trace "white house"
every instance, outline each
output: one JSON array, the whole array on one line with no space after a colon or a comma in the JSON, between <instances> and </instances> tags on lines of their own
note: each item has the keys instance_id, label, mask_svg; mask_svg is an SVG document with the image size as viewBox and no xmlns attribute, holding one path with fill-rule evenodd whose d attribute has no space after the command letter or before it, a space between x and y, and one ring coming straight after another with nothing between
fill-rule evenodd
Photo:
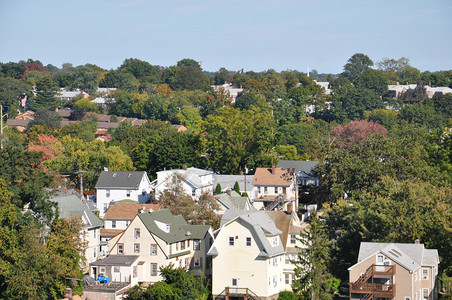
<instances>
[{"instance_id":1,"label":"white house","mask_svg":"<svg viewBox=\"0 0 452 300\"><path fill-rule=\"evenodd\" d=\"M157 197L163 193L166 189L170 189L173 185L178 184L182 187L186 194L191 195L194 200L198 200L201 195L206 192L208 193L212 193L214 188L213 173L214 172L206 170L190 167L190 168L167 170L157 172L157 178L155 188L155 193Z\"/></svg>"},{"instance_id":2,"label":"white house","mask_svg":"<svg viewBox=\"0 0 452 300\"><path fill-rule=\"evenodd\" d=\"M297 215L291 212L275 211L271 212L261 211L247 211L227 210L224 215L221 222L220 229L213 244L208 253L212 258L212 293L215 299L227 299L233 297L251 297L256 296L262 299L276 299L280 291L289 290L294 277L294 268L289 261L295 258L296 250L295 245L300 242L294 237L303 229L299 225Z\"/></svg>"},{"instance_id":3,"label":"white house","mask_svg":"<svg viewBox=\"0 0 452 300\"><path fill-rule=\"evenodd\" d=\"M159 267L173 264L177 267L184 267L188 270L193 271L195 276L211 274L211 264L210 259L206 259L206 253L213 241L213 235L211 227L207 225L190 225L180 215L176 216L172 215L168 210L164 209L156 211L138 214L123 232L108 241L110 255L105 259L90 265L90 275L95 277L102 271L114 281L128 281L131 286L144 283L153 283L163 279L159 271ZM128 264L124 265L120 257L127 257ZM122 263L123 268L114 268L115 263Z\"/></svg>"},{"instance_id":4,"label":"white house","mask_svg":"<svg viewBox=\"0 0 452 300\"><path fill-rule=\"evenodd\" d=\"M60 217L65 218L70 218L74 216L80 218L84 225L83 232L81 233L83 241L87 242L87 247L85 252L86 262L89 263L96 261L100 253L100 232L103 222L93 213L85 202L81 200L81 196L74 191L70 190L66 193L60 193L59 195L51 197L50 200L56 202L58 205Z\"/></svg>"},{"instance_id":5,"label":"white house","mask_svg":"<svg viewBox=\"0 0 452 300\"><path fill-rule=\"evenodd\" d=\"M216 188L217 184L220 184L221 188L223 192L226 192L228 189L233 190L234 186L236 182L239 184L239 188L241 193L245 193L249 195L250 195L253 187L252 181L253 182L254 175L226 175L214 174L213 176L214 184L214 188Z\"/></svg>"},{"instance_id":6,"label":"white house","mask_svg":"<svg viewBox=\"0 0 452 300\"><path fill-rule=\"evenodd\" d=\"M214 195L214 198L220 208L215 212L219 214L223 214L227 210L243 210L252 211L256 210L248 197L242 197L236 192L232 190L228 189L225 193Z\"/></svg>"},{"instance_id":7,"label":"white house","mask_svg":"<svg viewBox=\"0 0 452 300\"><path fill-rule=\"evenodd\" d=\"M151 188L151 183L145 171L103 171L100 175L95 187L97 191L96 194L96 204L99 211L99 215L103 217L112 201L119 201L129 199L141 203L145 203L149 201Z\"/></svg>"}]
</instances>

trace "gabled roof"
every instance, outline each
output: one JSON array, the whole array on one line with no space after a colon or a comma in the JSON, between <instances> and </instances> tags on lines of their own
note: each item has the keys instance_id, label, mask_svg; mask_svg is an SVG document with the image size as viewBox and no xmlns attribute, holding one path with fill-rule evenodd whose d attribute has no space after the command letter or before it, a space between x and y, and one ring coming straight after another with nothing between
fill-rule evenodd
<instances>
[{"instance_id":1,"label":"gabled roof","mask_svg":"<svg viewBox=\"0 0 452 300\"><path fill-rule=\"evenodd\" d=\"M123 189L128 188L133 189L137 189L144 175L147 179L147 175L145 171L103 171L100 175L95 188L114 188Z\"/></svg>"},{"instance_id":2,"label":"gabled roof","mask_svg":"<svg viewBox=\"0 0 452 300\"><path fill-rule=\"evenodd\" d=\"M69 218L73 216L77 216L81 218L86 221L85 226L88 228L99 227L103 226L103 222L91 211L87 204L82 201L78 195L73 193L70 190L67 194L62 193L56 196L51 196L50 201L58 202L60 217L65 218Z\"/></svg>"},{"instance_id":3,"label":"gabled roof","mask_svg":"<svg viewBox=\"0 0 452 300\"><path fill-rule=\"evenodd\" d=\"M251 204L248 198L240 196L237 192L233 191L230 191L231 195L227 194L229 193L224 193L216 195L214 197L217 201L222 206L226 209L241 210L255 210L255 209Z\"/></svg>"},{"instance_id":4,"label":"gabled roof","mask_svg":"<svg viewBox=\"0 0 452 300\"><path fill-rule=\"evenodd\" d=\"M437 249L425 249L424 244L396 243L383 243L361 242L358 259L358 263L378 253L381 253L388 257L393 261L400 265L412 273L421 266L433 266L439 261ZM353 265L349 270L354 267Z\"/></svg>"},{"instance_id":5,"label":"gabled roof","mask_svg":"<svg viewBox=\"0 0 452 300\"><path fill-rule=\"evenodd\" d=\"M279 235L282 233L276 226L274 222L265 211L253 211L227 210L222 218L220 226L220 233L227 226L233 222L244 222L250 225L252 229L256 233L257 241L263 248L259 256L270 257L284 253L284 248L281 242L278 246L272 246L268 241L267 236L272 236ZM218 250L214 244L207 254L214 255L218 254Z\"/></svg>"},{"instance_id":6,"label":"gabled roof","mask_svg":"<svg viewBox=\"0 0 452 300\"><path fill-rule=\"evenodd\" d=\"M270 218L272 218L275 223L275 226L281 231L280 238L286 251L287 241L289 234L298 234L308 226L308 224L304 223L300 226L298 218L294 212L290 213L283 211L266 211Z\"/></svg>"},{"instance_id":7,"label":"gabled roof","mask_svg":"<svg viewBox=\"0 0 452 300\"><path fill-rule=\"evenodd\" d=\"M236 182L238 183L241 191L245 191L245 175L226 175L214 174L213 176L214 184L220 184L223 191L227 189L228 188L233 189L234 186ZM246 175L246 191L249 192L252 190L253 186L252 182L254 177L254 175Z\"/></svg>"},{"instance_id":8,"label":"gabled roof","mask_svg":"<svg viewBox=\"0 0 452 300\"><path fill-rule=\"evenodd\" d=\"M201 169L191 167L186 169L182 169L166 170L157 172L157 175L166 173L170 174L165 179L158 183L158 186L165 183L171 176L171 174L177 173L178 174L187 182L191 185L196 188L202 188L213 184L213 182L208 182L207 184L203 184L200 179L200 176L204 176L211 175L214 173L212 171Z\"/></svg>"},{"instance_id":9,"label":"gabled roof","mask_svg":"<svg viewBox=\"0 0 452 300\"><path fill-rule=\"evenodd\" d=\"M109 207L105 215L104 214L104 219L111 219L132 220L138 213L154 211L159 209L159 205L157 203L147 204L134 203L118 202L112 202Z\"/></svg>"},{"instance_id":10,"label":"gabled roof","mask_svg":"<svg viewBox=\"0 0 452 300\"><path fill-rule=\"evenodd\" d=\"M253 180L253 185L281 186L290 186L293 180L293 169L279 168L257 168Z\"/></svg>"},{"instance_id":11,"label":"gabled roof","mask_svg":"<svg viewBox=\"0 0 452 300\"><path fill-rule=\"evenodd\" d=\"M308 161L288 160L280 160L277 165L278 168L291 168L295 169L296 173L303 172L309 175L314 175L314 168L321 162L317 161Z\"/></svg>"},{"instance_id":12,"label":"gabled roof","mask_svg":"<svg viewBox=\"0 0 452 300\"><path fill-rule=\"evenodd\" d=\"M164 241L168 243L173 243L189 239L203 239L211 227L208 225L191 225L186 222L182 216L178 215L176 216L172 215L170 211L166 209L156 211L147 213L140 213L138 216L149 232L157 236ZM158 227L155 221L158 221L170 225L170 231L166 232Z\"/></svg>"}]
</instances>

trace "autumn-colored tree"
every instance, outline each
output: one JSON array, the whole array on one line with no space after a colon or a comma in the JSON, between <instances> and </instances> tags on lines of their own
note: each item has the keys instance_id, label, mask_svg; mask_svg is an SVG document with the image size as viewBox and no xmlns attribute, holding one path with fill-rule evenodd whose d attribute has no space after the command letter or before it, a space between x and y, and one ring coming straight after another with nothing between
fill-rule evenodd
<instances>
[{"instance_id":1,"label":"autumn-colored tree","mask_svg":"<svg viewBox=\"0 0 452 300\"><path fill-rule=\"evenodd\" d=\"M371 121L361 120L352 121L348 124L344 126L340 125L332 129L332 137L335 138L336 146L339 148L351 149L356 145L364 142L367 136L377 134L382 136L387 137L387 130L381 125L375 122Z\"/></svg>"},{"instance_id":2,"label":"autumn-colored tree","mask_svg":"<svg viewBox=\"0 0 452 300\"><path fill-rule=\"evenodd\" d=\"M41 162L38 166L42 169L45 161L53 159L60 154L62 145L58 138L57 138L52 135L47 135L40 133L42 134L38 134L36 142L31 141L28 146L28 151L41 152L43 153L41 158Z\"/></svg>"}]
</instances>

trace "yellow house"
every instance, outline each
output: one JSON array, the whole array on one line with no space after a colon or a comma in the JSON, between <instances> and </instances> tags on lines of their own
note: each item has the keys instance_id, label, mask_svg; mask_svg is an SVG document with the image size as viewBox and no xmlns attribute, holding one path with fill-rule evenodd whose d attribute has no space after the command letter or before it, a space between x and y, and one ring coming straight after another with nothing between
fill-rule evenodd
<instances>
[{"instance_id":1,"label":"yellow house","mask_svg":"<svg viewBox=\"0 0 452 300\"><path fill-rule=\"evenodd\" d=\"M90 274L94 278L103 271L113 282L119 279L123 282L128 281L131 286L144 283L152 283L162 280L159 270L161 266L172 264L176 267L182 267L193 272L195 276L211 274L211 265L210 258L206 260L206 254L213 241L213 235L211 227L207 225L190 225L179 215L174 217L168 209L138 214L124 231L108 241L110 255L104 259L91 265ZM128 257L126 265L114 265L120 262L123 256ZM124 272L121 274L121 266Z\"/></svg>"},{"instance_id":2,"label":"yellow house","mask_svg":"<svg viewBox=\"0 0 452 300\"><path fill-rule=\"evenodd\" d=\"M249 211L227 210L223 216L215 241L207 254L213 256L212 267L212 293L215 299L254 299L276 299L280 291L289 290L294 276L293 266L290 261L296 258L296 251L295 247L299 243L295 236L302 230L297 215L291 212L275 211L270 212L262 211Z\"/></svg>"},{"instance_id":3,"label":"yellow house","mask_svg":"<svg viewBox=\"0 0 452 300\"><path fill-rule=\"evenodd\" d=\"M350 277L350 299L383 299L406 300L434 300L438 299L438 292L437 281L439 258L437 249L425 249L423 244L416 240L415 244L401 243L378 243L362 242L360 248L358 262L348 269Z\"/></svg>"}]
</instances>

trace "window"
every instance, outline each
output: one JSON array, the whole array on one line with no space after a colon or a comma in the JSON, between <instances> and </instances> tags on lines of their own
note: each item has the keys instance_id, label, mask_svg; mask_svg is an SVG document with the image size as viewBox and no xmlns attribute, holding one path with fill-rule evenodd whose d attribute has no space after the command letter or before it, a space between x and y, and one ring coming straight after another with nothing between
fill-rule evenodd
<instances>
[{"instance_id":1,"label":"window","mask_svg":"<svg viewBox=\"0 0 452 300\"><path fill-rule=\"evenodd\" d=\"M200 268L201 266L201 259L203 258L199 257L195 257L193 258L194 260L194 267L196 268Z\"/></svg>"},{"instance_id":2,"label":"window","mask_svg":"<svg viewBox=\"0 0 452 300\"><path fill-rule=\"evenodd\" d=\"M187 248L190 248L190 240L185 241L187 242Z\"/></svg>"},{"instance_id":3,"label":"window","mask_svg":"<svg viewBox=\"0 0 452 300\"><path fill-rule=\"evenodd\" d=\"M274 187L274 194L278 194L278 187Z\"/></svg>"},{"instance_id":4,"label":"window","mask_svg":"<svg viewBox=\"0 0 452 300\"><path fill-rule=\"evenodd\" d=\"M137 266L134 266L133 269L133 278L136 278L137 276Z\"/></svg>"},{"instance_id":5,"label":"window","mask_svg":"<svg viewBox=\"0 0 452 300\"><path fill-rule=\"evenodd\" d=\"M264 194L267 194L268 192L268 188L266 187L264 187Z\"/></svg>"},{"instance_id":6,"label":"window","mask_svg":"<svg viewBox=\"0 0 452 300\"><path fill-rule=\"evenodd\" d=\"M151 255L157 255L157 245L155 244L151 244Z\"/></svg>"},{"instance_id":7,"label":"window","mask_svg":"<svg viewBox=\"0 0 452 300\"><path fill-rule=\"evenodd\" d=\"M286 187L283 187L282 190L282 194L285 195L286 195Z\"/></svg>"},{"instance_id":8,"label":"window","mask_svg":"<svg viewBox=\"0 0 452 300\"><path fill-rule=\"evenodd\" d=\"M412 299L408 296L406 296L405 295L404 300L410 300Z\"/></svg>"},{"instance_id":9,"label":"window","mask_svg":"<svg viewBox=\"0 0 452 300\"><path fill-rule=\"evenodd\" d=\"M118 254L124 254L124 246L121 242L121 244L118 244Z\"/></svg>"},{"instance_id":10,"label":"window","mask_svg":"<svg viewBox=\"0 0 452 300\"><path fill-rule=\"evenodd\" d=\"M273 246L278 246L279 242L279 237L277 236L273 236L272 242Z\"/></svg>"},{"instance_id":11,"label":"window","mask_svg":"<svg viewBox=\"0 0 452 300\"><path fill-rule=\"evenodd\" d=\"M417 271L415 271L414 276L414 280L417 281Z\"/></svg>"},{"instance_id":12,"label":"window","mask_svg":"<svg viewBox=\"0 0 452 300\"><path fill-rule=\"evenodd\" d=\"M428 300L429 298L429 289L427 288L423 288L422 291L422 295L423 299L427 299Z\"/></svg>"},{"instance_id":13,"label":"window","mask_svg":"<svg viewBox=\"0 0 452 300\"><path fill-rule=\"evenodd\" d=\"M116 228L116 220L112 220L112 228Z\"/></svg>"},{"instance_id":14,"label":"window","mask_svg":"<svg viewBox=\"0 0 452 300\"><path fill-rule=\"evenodd\" d=\"M296 235L295 234L291 234L290 237L290 242L291 244L295 244L296 242Z\"/></svg>"},{"instance_id":15,"label":"window","mask_svg":"<svg viewBox=\"0 0 452 300\"><path fill-rule=\"evenodd\" d=\"M172 244L169 244L169 253L171 256L172 252Z\"/></svg>"},{"instance_id":16,"label":"window","mask_svg":"<svg viewBox=\"0 0 452 300\"><path fill-rule=\"evenodd\" d=\"M192 196L196 196L196 189L192 189Z\"/></svg>"},{"instance_id":17,"label":"window","mask_svg":"<svg viewBox=\"0 0 452 300\"><path fill-rule=\"evenodd\" d=\"M104 203L103 206L104 214L108 209L108 203Z\"/></svg>"},{"instance_id":18,"label":"window","mask_svg":"<svg viewBox=\"0 0 452 300\"><path fill-rule=\"evenodd\" d=\"M286 254L285 257L285 263L288 264L290 263L290 258L289 254Z\"/></svg>"},{"instance_id":19,"label":"window","mask_svg":"<svg viewBox=\"0 0 452 300\"><path fill-rule=\"evenodd\" d=\"M193 243L193 250L200 250L200 240L194 240Z\"/></svg>"},{"instance_id":20,"label":"window","mask_svg":"<svg viewBox=\"0 0 452 300\"><path fill-rule=\"evenodd\" d=\"M236 287L238 284L238 279L236 278L232 278L231 286L232 286Z\"/></svg>"},{"instance_id":21,"label":"window","mask_svg":"<svg viewBox=\"0 0 452 300\"><path fill-rule=\"evenodd\" d=\"M108 188L106 191L106 197L109 198L110 196L110 191Z\"/></svg>"},{"instance_id":22,"label":"window","mask_svg":"<svg viewBox=\"0 0 452 300\"><path fill-rule=\"evenodd\" d=\"M126 197L130 197L131 195L131 190L127 190L126 195Z\"/></svg>"},{"instance_id":23,"label":"window","mask_svg":"<svg viewBox=\"0 0 452 300\"><path fill-rule=\"evenodd\" d=\"M189 264L189 258L185 258L185 267L188 268Z\"/></svg>"},{"instance_id":24,"label":"window","mask_svg":"<svg viewBox=\"0 0 452 300\"><path fill-rule=\"evenodd\" d=\"M140 244L136 243L134 245L134 253L140 253Z\"/></svg>"},{"instance_id":25,"label":"window","mask_svg":"<svg viewBox=\"0 0 452 300\"><path fill-rule=\"evenodd\" d=\"M285 276L285 284L290 284L290 278L289 274L286 273Z\"/></svg>"},{"instance_id":26,"label":"window","mask_svg":"<svg viewBox=\"0 0 452 300\"><path fill-rule=\"evenodd\" d=\"M185 241L181 241L181 250L184 250L185 248Z\"/></svg>"},{"instance_id":27,"label":"window","mask_svg":"<svg viewBox=\"0 0 452 300\"><path fill-rule=\"evenodd\" d=\"M142 196L145 196L146 195L146 191L144 188L142 191Z\"/></svg>"},{"instance_id":28,"label":"window","mask_svg":"<svg viewBox=\"0 0 452 300\"><path fill-rule=\"evenodd\" d=\"M429 278L429 270L427 268L423 268L422 271L422 279L424 280L428 280Z\"/></svg>"},{"instance_id":29,"label":"window","mask_svg":"<svg viewBox=\"0 0 452 300\"><path fill-rule=\"evenodd\" d=\"M384 256L382 255L377 255L377 264L383 264L384 258Z\"/></svg>"},{"instance_id":30,"label":"window","mask_svg":"<svg viewBox=\"0 0 452 300\"><path fill-rule=\"evenodd\" d=\"M251 237L246 237L246 246L251 246Z\"/></svg>"},{"instance_id":31,"label":"window","mask_svg":"<svg viewBox=\"0 0 452 300\"><path fill-rule=\"evenodd\" d=\"M230 246L234 246L234 237L229 237L229 244Z\"/></svg>"},{"instance_id":32,"label":"window","mask_svg":"<svg viewBox=\"0 0 452 300\"><path fill-rule=\"evenodd\" d=\"M137 228L135 230L135 239L141 238L140 237L140 230L141 229Z\"/></svg>"},{"instance_id":33,"label":"window","mask_svg":"<svg viewBox=\"0 0 452 300\"><path fill-rule=\"evenodd\" d=\"M151 263L151 276L157 276L157 263Z\"/></svg>"}]
</instances>

